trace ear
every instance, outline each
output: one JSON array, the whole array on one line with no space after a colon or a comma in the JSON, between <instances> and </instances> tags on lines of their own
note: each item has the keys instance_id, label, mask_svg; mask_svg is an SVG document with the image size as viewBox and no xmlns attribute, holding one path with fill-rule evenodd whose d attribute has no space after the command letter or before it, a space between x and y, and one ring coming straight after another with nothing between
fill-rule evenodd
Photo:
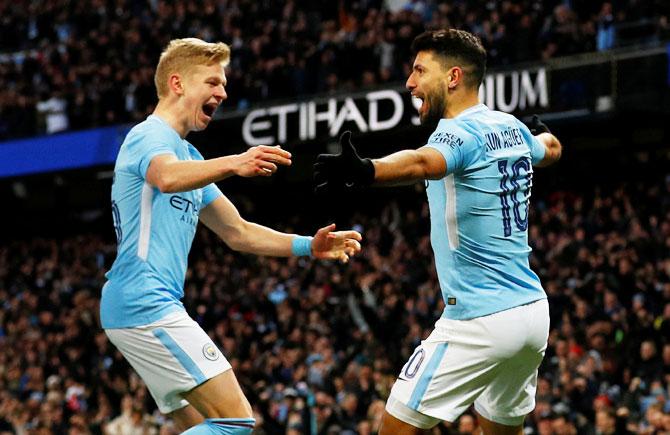
<instances>
[{"instance_id":1,"label":"ear","mask_svg":"<svg viewBox=\"0 0 670 435\"><path fill-rule=\"evenodd\" d=\"M180 74L174 73L169 76L168 81L168 86L172 92L179 96L183 95L184 91L183 83Z\"/></svg>"},{"instance_id":2,"label":"ear","mask_svg":"<svg viewBox=\"0 0 670 435\"><path fill-rule=\"evenodd\" d=\"M450 68L447 74L448 85L448 89L453 90L463 81L463 71L461 67L455 66Z\"/></svg>"}]
</instances>

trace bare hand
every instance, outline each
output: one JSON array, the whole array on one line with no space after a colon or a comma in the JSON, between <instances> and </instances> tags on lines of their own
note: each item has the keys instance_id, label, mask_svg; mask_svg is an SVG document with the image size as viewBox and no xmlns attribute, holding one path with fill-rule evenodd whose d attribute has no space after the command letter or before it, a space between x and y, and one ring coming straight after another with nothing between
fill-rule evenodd
<instances>
[{"instance_id":1,"label":"bare hand","mask_svg":"<svg viewBox=\"0 0 670 435\"><path fill-rule=\"evenodd\" d=\"M260 145L251 148L245 152L236 156L236 161L235 174L243 177L264 176L271 176L277 169L278 165L291 166L291 154L277 146L272 147L268 146Z\"/></svg>"},{"instance_id":2,"label":"bare hand","mask_svg":"<svg viewBox=\"0 0 670 435\"><path fill-rule=\"evenodd\" d=\"M343 263L347 263L350 257L360 252L362 236L359 232L353 230L345 231L333 231L335 228L335 224L331 224L318 230L312 241L312 257L320 259L336 259Z\"/></svg>"}]
</instances>

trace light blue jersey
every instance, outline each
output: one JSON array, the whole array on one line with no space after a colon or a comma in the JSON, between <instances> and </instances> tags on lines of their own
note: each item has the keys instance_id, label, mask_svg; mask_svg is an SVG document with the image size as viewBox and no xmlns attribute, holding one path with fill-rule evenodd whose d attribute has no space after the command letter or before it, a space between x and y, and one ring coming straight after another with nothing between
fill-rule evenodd
<instances>
[{"instance_id":1,"label":"light blue jersey","mask_svg":"<svg viewBox=\"0 0 670 435\"><path fill-rule=\"evenodd\" d=\"M443 317L460 320L476 318L546 298L538 276L529 268L528 215L533 173L532 166L542 160L546 149L530 132L526 126L510 114L490 110L482 103L464 111L452 119L442 119L426 145L440 151L447 163L447 173L443 179L428 181L427 191L431 218L431 238L439 280L445 304Z\"/></svg>"},{"instance_id":2,"label":"light blue jersey","mask_svg":"<svg viewBox=\"0 0 670 435\"><path fill-rule=\"evenodd\" d=\"M214 184L187 192L173 193L163 193L146 181L146 173L152 158L161 154L173 154L180 160L204 160L200 153L165 122L155 115L151 115L143 122L131 129L121 147L116 161L112 191L112 203L114 222L118 244L117 257L106 277L108 281L103 288L101 300L101 322L103 328L121 328L139 326L152 323L177 310L183 310L182 298L188 256L195 233L201 208L206 206L223 194Z\"/></svg>"}]
</instances>

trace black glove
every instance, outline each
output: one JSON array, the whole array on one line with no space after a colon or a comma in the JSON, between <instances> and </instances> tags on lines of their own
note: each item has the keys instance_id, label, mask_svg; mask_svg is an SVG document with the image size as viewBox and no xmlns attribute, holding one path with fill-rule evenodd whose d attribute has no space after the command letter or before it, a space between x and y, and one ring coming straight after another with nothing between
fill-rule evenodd
<instances>
[{"instance_id":1,"label":"black glove","mask_svg":"<svg viewBox=\"0 0 670 435\"><path fill-rule=\"evenodd\" d=\"M375 173L374 166L370 158L361 158L357 153L351 141L351 131L345 131L341 136L339 141L342 151L338 154L322 154L318 155L314 167L314 174L315 192L320 193L328 191L341 191L347 189L368 186L374 181Z\"/></svg>"},{"instance_id":2,"label":"black glove","mask_svg":"<svg viewBox=\"0 0 670 435\"><path fill-rule=\"evenodd\" d=\"M538 135L542 133L551 133L551 132L547 125L541 121L538 115L533 115L530 125L528 126L530 131L532 135Z\"/></svg>"}]
</instances>

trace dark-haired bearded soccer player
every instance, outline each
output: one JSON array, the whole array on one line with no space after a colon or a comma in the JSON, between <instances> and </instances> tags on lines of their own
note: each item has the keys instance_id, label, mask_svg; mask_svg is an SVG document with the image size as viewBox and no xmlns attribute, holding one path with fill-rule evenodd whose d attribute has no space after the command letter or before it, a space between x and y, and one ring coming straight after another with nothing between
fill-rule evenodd
<instances>
[{"instance_id":1,"label":"dark-haired bearded soccer player","mask_svg":"<svg viewBox=\"0 0 670 435\"><path fill-rule=\"evenodd\" d=\"M477 37L465 31L442 30L423 33L413 41L414 65L406 85L414 97L421 99L420 120L438 124L427 144L417 150L405 150L374 160L360 158L346 136L342 138L343 152L338 155L320 155L314 167L317 190L338 190L353 186L405 184L426 180L431 219L431 240L445 308L432 333L418 346L401 371L389 397L379 434L384 435L418 434L442 421L454 421L473 403L484 434L522 434L524 416L534 408L537 370L545 352L549 328L549 316L546 296L538 277L529 267L528 213L533 167L550 165L561 157L561 144L536 117L531 131L512 115L490 110L478 101L478 89L485 73L486 53Z\"/></svg>"}]
</instances>

